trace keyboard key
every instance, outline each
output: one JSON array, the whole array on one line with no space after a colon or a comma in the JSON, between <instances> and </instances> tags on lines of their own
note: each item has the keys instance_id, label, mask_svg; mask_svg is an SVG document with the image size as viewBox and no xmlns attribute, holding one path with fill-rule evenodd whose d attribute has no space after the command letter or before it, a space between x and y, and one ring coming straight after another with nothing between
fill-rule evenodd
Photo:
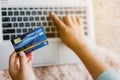
<instances>
[{"instance_id":1,"label":"keyboard key","mask_svg":"<svg viewBox=\"0 0 120 80\"><path fill-rule=\"evenodd\" d=\"M39 17L35 17L35 21L39 21Z\"/></svg>"},{"instance_id":2,"label":"keyboard key","mask_svg":"<svg viewBox=\"0 0 120 80\"><path fill-rule=\"evenodd\" d=\"M50 21L52 19L49 17L47 17L47 21Z\"/></svg>"},{"instance_id":3,"label":"keyboard key","mask_svg":"<svg viewBox=\"0 0 120 80\"><path fill-rule=\"evenodd\" d=\"M34 21L34 18L33 17L29 17L29 21Z\"/></svg>"},{"instance_id":4,"label":"keyboard key","mask_svg":"<svg viewBox=\"0 0 120 80\"><path fill-rule=\"evenodd\" d=\"M13 8L13 10L17 10L17 8Z\"/></svg>"},{"instance_id":5,"label":"keyboard key","mask_svg":"<svg viewBox=\"0 0 120 80\"><path fill-rule=\"evenodd\" d=\"M48 26L53 26L53 22L48 22Z\"/></svg>"},{"instance_id":6,"label":"keyboard key","mask_svg":"<svg viewBox=\"0 0 120 80\"><path fill-rule=\"evenodd\" d=\"M28 10L28 8L24 8L24 10Z\"/></svg>"},{"instance_id":7,"label":"keyboard key","mask_svg":"<svg viewBox=\"0 0 120 80\"><path fill-rule=\"evenodd\" d=\"M75 11L70 11L70 14L73 14L74 12Z\"/></svg>"},{"instance_id":8,"label":"keyboard key","mask_svg":"<svg viewBox=\"0 0 120 80\"><path fill-rule=\"evenodd\" d=\"M11 35L11 39L15 38L16 36L15 35Z\"/></svg>"},{"instance_id":9,"label":"keyboard key","mask_svg":"<svg viewBox=\"0 0 120 80\"><path fill-rule=\"evenodd\" d=\"M50 32L50 28L47 27L45 30L47 31L45 32Z\"/></svg>"},{"instance_id":10,"label":"keyboard key","mask_svg":"<svg viewBox=\"0 0 120 80\"><path fill-rule=\"evenodd\" d=\"M28 30L29 32L33 30L34 29L30 28Z\"/></svg>"},{"instance_id":11,"label":"keyboard key","mask_svg":"<svg viewBox=\"0 0 120 80\"><path fill-rule=\"evenodd\" d=\"M58 12L61 14L64 14L64 12L62 11Z\"/></svg>"},{"instance_id":12,"label":"keyboard key","mask_svg":"<svg viewBox=\"0 0 120 80\"><path fill-rule=\"evenodd\" d=\"M16 10L14 13L15 16L18 16L19 14L18 10L17 12Z\"/></svg>"},{"instance_id":13,"label":"keyboard key","mask_svg":"<svg viewBox=\"0 0 120 80\"><path fill-rule=\"evenodd\" d=\"M88 35L87 31L86 33L85 31L85 35Z\"/></svg>"},{"instance_id":14,"label":"keyboard key","mask_svg":"<svg viewBox=\"0 0 120 80\"><path fill-rule=\"evenodd\" d=\"M38 21L37 26L40 26L41 24L41 22L39 22Z\"/></svg>"},{"instance_id":15,"label":"keyboard key","mask_svg":"<svg viewBox=\"0 0 120 80\"><path fill-rule=\"evenodd\" d=\"M46 15L47 15L47 11L43 11L43 14Z\"/></svg>"},{"instance_id":16,"label":"keyboard key","mask_svg":"<svg viewBox=\"0 0 120 80\"><path fill-rule=\"evenodd\" d=\"M45 17L41 17L41 20L44 21L45 19Z\"/></svg>"},{"instance_id":17,"label":"keyboard key","mask_svg":"<svg viewBox=\"0 0 120 80\"><path fill-rule=\"evenodd\" d=\"M44 8L40 7L40 11L41 10Z\"/></svg>"},{"instance_id":18,"label":"keyboard key","mask_svg":"<svg viewBox=\"0 0 120 80\"><path fill-rule=\"evenodd\" d=\"M48 9L48 7L45 7L45 9Z\"/></svg>"},{"instance_id":19,"label":"keyboard key","mask_svg":"<svg viewBox=\"0 0 120 80\"><path fill-rule=\"evenodd\" d=\"M87 30L87 26L84 26L84 30Z\"/></svg>"},{"instance_id":20,"label":"keyboard key","mask_svg":"<svg viewBox=\"0 0 120 80\"><path fill-rule=\"evenodd\" d=\"M17 33L21 33L21 29L17 29Z\"/></svg>"},{"instance_id":21,"label":"keyboard key","mask_svg":"<svg viewBox=\"0 0 120 80\"><path fill-rule=\"evenodd\" d=\"M39 9L37 8L36 6L35 10Z\"/></svg>"},{"instance_id":22,"label":"keyboard key","mask_svg":"<svg viewBox=\"0 0 120 80\"><path fill-rule=\"evenodd\" d=\"M3 28L8 28L12 27L12 24L10 23L4 23L2 24Z\"/></svg>"},{"instance_id":23,"label":"keyboard key","mask_svg":"<svg viewBox=\"0 0 120 80\"><path fill-rule=\"evenodd\" d=\"M19 23L19 27L24 27L24 23Z\"/></svg>"},{"instance_id":24,"label":"keyboard key","mask_svg":"<svg viewBox=\"0 0 120 80\"><path fill-rule=\"evenodd\" d=\"M2 16L7 16L7 13L6 12L2 12Z\"/></svg>"},{"instance_id":25,"label":"keyboard key","mask_svg":"<svg viewBox=\"0 0 120 80\"><path fill-rule=\"evenodd\" d=\"M16 20L16 17L12 17L11 20L13 22L17 21Z\"/></svg>"},{"instance_id":26,"label":"keyboard key","mask_svg":"<svg viewBox=\"0 0 120 80\"><path fill-rule=\"evenodd\" d=\"M88 13L86 11L82 11L83 15L84 14Z\"/></svg>"},{"instance_id":27,"label":"keyboard key","mask_svg":"<svg viewBox=\"0 0 120 80\"><path fill-rule=\"evenodd\" d=\"M22 17L18 17L17 20L18 21L22 21Z\"/></svg>"},{"instance_id":28,"label":"keyboard key","mask_svg":"<svg viewBox=\"0 0 120 80\"><path fill-rule=\"evenodd\" d=\"M18 23L13 23L13 27L18 27Z\"/></svg>"},{"instance_id":29,"label":"keyboard key","mask_svg":"<svg viewBox=\"0 0 120 80\"><path fill-rule=\"evenodd\" d=\"M36 11L32 11L32 15L36 15Z\"/></svg>"},{"instance_id":30,"label":"keyboard key","mask_svg":"<svg viewBox=\"0 0 120 80\"><path fill-rule=\"evenodd\" d=\"M87 17L85 16L81 17L84 19L87 19Z\"/></svg>"},{"instance_id":31,"label":"keyboard key","mask_svg":"<svg viewBox=\"0 0 120 80\"><path fill-rule=\"evenodd\" d=\"M12 10L12 8L8 8L8 10Z\"/></svg>"},{"instance_id":32,"label":"keyboard key","mask_svg":"<svg viewBox=\"0 0 120 80\"><path fill-rule=\"evenodd\" d=\"M27 29L23 29L23 33L26 33L27 31Z\"/></svg>"},{"instance_id":33,"label":"keyboard key","mask_svg":"<svg viewBox=\"0 0 120 80\"><path fill-rule=\"evenodd\" d=\"M28 11L27 10L26 15L30 15L30 11Z\"/></svg>"},{"instance_id":34,"label":"keyboard key","mask_svg":"<svg viewBox=\"0 0 120 80\"><path fill-rule=\"evenodd\" d=\"M25 15L24 11L22 11L21 10L20 15Z\"/></svg>"},{"instance_id":35,"label":"keyboard key","mask_svg":"<svg viewBox=\"0 0 120 80\"><path fill-rule=\"evenodd\" d=\"M45 22L41 23L44 25L42 26L47 26L47 23Z\"/></svg>"},{"instance_id":36,"label":"keyboard key","mask_svg":"<svg viewBox=\"0 0 120 80\"><path fill-rule=\"evenodd\" d=\"M56 37L56 34L54 33L46 33L46 34L48 38L52 38Z\"/></svg>"},{"instance_id":37,"label":"keyboard key","mask_svg":"<svg viewBox=\"0 0 120 80\"><path fill-rule=\"evenodd\" d=\"M84 21L83 24L86 25L87 23L88 22Z\"/></svg>"},{"instance_id":38,"label":"keyboard key","mask_svg":"<svg viewBox=\"0 0 120 80\"><path fill-rule=\"evenodd\" d=\"M48 12L49 14L53 12L54 11L50 11Z\"/></svg>"},{"instance_id":39,"label":"keyboard key","mask_svg":"<svg viewBox=\"0 0 120 80\"><path fill-rule=\"evenodd\" d=\"M25 23L26 28L27 27L30 27L30 24L29 23Z\"/></svg>"},{"instance_id":40,"label":"keyboard key","mask_svg":"<svg viewBox=\"0 0 120 80\"><path fill-rule=\"evenodd\" d=\"M3 33L10 33L8 34L12 33L15 33L15 29L3 29Z\"/></svg>"},{"instance_id":41,"label":"keyboard key","mask_svg":"<svg viewBox=\"0 0 120 80\"><path fill-rule=\"evenodd\" d=\"M9 40L9 35L3 35L3 40Z\"/></svg>"},{"instance_id":42,"label":"keyboard key","mask_svg":"<svg viewBox=\"0 0 120 80\"><path fill-rule=\"evenodd\" d=\"M23 19L24 21L28 21L28 17L24 17Z\"/></svg>"},{"instance_id":43,"label":"keyboard key","mask_svg":"<svg viewBox=\"0 0 120 80\"><path fill-rule=\"evenodd\" d=\"M65 11L65 14L69 14L69 11Z\"/></svg>"},{"instance_id":44,"label":"keyboard key","mask_svg":"<svg viewBox=\"0 0 120 80\"><path fill-rule=\"evenodd\" d=\"M33 10L33 8L28 8L31 10Z\"/></svg>"},{"instance_id":45,"label":"keyboard key","mask_svg":"<svg viewBox=\"0 0 120 80\"><path fill-rule=\"evenodd\" d=\"M58 11L54 11L55 14L58 14Z\"/></svg>"},{"instance_id":46,"label":"keyboard key","mask_svg":"<svg viewBox=\"0 0 120 80\"><path fill-rule=\"evenodd\" d=\"M41 15L43 13L40 11L38 11L38 15Z\"/></svg>"},{"instance_id":47,"label":"keyboard key","mask_svg":"<svg viewBox=\"0 0 120 80\"><path fill-rule=\"evenodd\" d=\"M6 10L6 8L2 8L1 10Z\"/></svg>"},{"instance_id":48,"label":"keyboard key","mask_svg":"<svg viewBox=\"0 0 120 80\"><path fill-rule=\"evenodd\" d=\"M24 8L19 8L19 10L22 10Z\"/></svg>"},{"instance_id":49,"label":"keyboard key","mask_svg":"<svg viewBox=\"0 0 120 80\"><path fill-rule=\"evenodd\" d=\"M81 11L75 11L75 14L81 14Z\"/></svg>"},{"instance_id":50,"label":"keyboard key","mask_svg":"<svg viewBox=\"0 0 120 80\"><path fill-rule=\"evenodd\" d=\"M11 11L9 11L8 14L8 16L13 16L13 12Z\"/></svg>"},{"instance_id":51,"label":"keyboard key","mask_svg":"<svg viewBox=\"0 0 120 80\"><path fill-rule=\"evenodd\" d=\"M34 27L37 25L35 23L31 23L31 26Z\"/></svg>"},{"instance_id":52,"label":"keyboard key","mask_svg":"<svg viewBox=\"0 0 120 80\"><path fill-rule=\"evenodd\" d=\"M2 20L2 22L10 22L10 18L8 17L3 17Z\"/></svg>"}]
</instances>

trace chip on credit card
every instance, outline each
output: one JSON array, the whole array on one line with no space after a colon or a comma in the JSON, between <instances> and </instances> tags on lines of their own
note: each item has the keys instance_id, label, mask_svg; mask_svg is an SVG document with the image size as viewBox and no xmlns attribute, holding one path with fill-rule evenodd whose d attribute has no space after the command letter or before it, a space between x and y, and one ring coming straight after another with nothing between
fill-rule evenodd
<instances>
[{"instance_id":1,"label":"chip on credit card","mask_svg":"<svg viewBox=\"0 0 120 80\"><path fill-rule=\"evenodd\" d=\"M44 28L45 27L41 26L27 33L15 38L11 40L12 43L14 48L15 48L16 53L19 54L20 51L22 51L26 53L26 54L31 52L32 51L36 50L43 47L44 46L48 45L48 41L45 33Z\"/></svg>"}]
</instances>

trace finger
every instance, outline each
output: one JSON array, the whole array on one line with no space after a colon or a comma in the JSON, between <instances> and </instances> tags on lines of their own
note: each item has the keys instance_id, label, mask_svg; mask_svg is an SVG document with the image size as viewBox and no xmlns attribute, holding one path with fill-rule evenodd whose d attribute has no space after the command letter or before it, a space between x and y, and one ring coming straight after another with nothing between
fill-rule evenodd
<instances>
[{"instance_id":1,"label":"finger","mask_svg":"<svg viewBox=\"0 0 120 80\"><path fill-rule=\"evenodd\" d=\"M17 57L15 63L15 64L18 70L20 68L19 57Z\"/></svg>"},{"instance_id":2,"label":"finger","mask_svg":"<svg viewBox=\"0 0 120 80\"><path fill-rule=\"evenodd\" d=\"M33 58L32 56L30 59L29 57L28 64L30 67L32 64Z\"/></svg>"},{"instance_id":3,"label":"finger","mask_svg":"<svg viewBox=\"0 0 120 80\"><path fill-rule=\"evenodd\" d=\"M66 27L66 26L63 21L62 21L58 18L56 14L52 13L51 12L51 17L59 29L60 30Z\"/></svg>"},{"instance_id":4,"label":"finger","mask_svg":"<svg viewBox=\"0 0 120 80\"><path fill-rule=\"evenodd\" d=\"M72 17L68 15L63 18L66 25L71 26L73 25L73 23L71 18Z\"/></svg>"},{"instance_id":5,"label":"finger","mask_svg":"<svg viewBox=\"0 0 120 80\"><path fill-rule=\"evenodd\" d=\"M75 16L71 16L72 20L74 24L77 24L77 20L76 20Z\"/></svg>"},{"instance_id":6,"label":"finger","mask_svg":"<svg viewBox=\"0 0 120 80\"><path fill-rule=\"evenodd\" d=\"M33 52L29 52L31 53L26 54L27 58L32 57L33 56Z\"/></svg>"},{"instance_id":7,"label":"finger","mask_svg":"<svg viewBox=\"0 0 120 80\"><path fill-rule=\"evenodd\" d=\"M29 65L31 65L33 60L33 54L35 53L32 52L28 54L27 53L27 58L28 60L27 61Z\"/></svg>"},{"instance_id":8,"label":"finger","mask_svg":"<svg viewBox=\"0 0 120 80\"><path fill-rule=\"evenodd\" d=\"M24 52L20 52L19 55L20 68L20 69L24 70L28 65L27 64L27 58Z\"/></svg>"},{"instance_id":9,"label":"finger","mask_svg":"<svg viewBox=\"0 0 120 80\"><path fill-rule=\"evenodd\" d=\"M76 18L78 25L81 25L81 22L80 17L77 16Z\"/></svg>"},{"instance_id":10,"label":"finger","mask_svg":"<svg viewBox=\"0 0 120 80\"><path fill-rule=\"evenodd\" d=\"M9 60L9 69L13 68L16 61L17 54L14 52L10 55Z\"/></svg>"}]
</instances>

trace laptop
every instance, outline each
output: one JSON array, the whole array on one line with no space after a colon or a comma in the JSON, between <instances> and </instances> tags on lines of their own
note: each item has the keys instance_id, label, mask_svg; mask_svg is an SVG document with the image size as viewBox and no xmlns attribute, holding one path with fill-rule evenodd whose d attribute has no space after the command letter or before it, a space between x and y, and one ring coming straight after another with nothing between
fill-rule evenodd
<instances>
[{"instance_id":1,"label":"laptop","mask_svg":"<svg viewBox=\"0 0 120 80\"><path fill-rule=\"evenodd\" d=\"M79 59L72 50L71 50L63 43L61 41L57 31L56 26L53 21L49 15L52 12L56 13L60 19L64 18L62 17L69 14L71 15L78 16L81 18L83 25L85 34L88 39L86 40L90 41L90 42L93 46L95 41L94 41L93 14L93 1L91 0L1 0L0 3L0 70L7 69L8 69L8 65L9 59L10 54L14 51L14 49L10 41L12 39L21 35L34 29L38 26L44 26L45 31L48 38L49 44L49 45L35 51L34 54L33 67L46 66L54 65L67 64L73 64L78 63L81 61Z\"/></svg>"}]
</instances>

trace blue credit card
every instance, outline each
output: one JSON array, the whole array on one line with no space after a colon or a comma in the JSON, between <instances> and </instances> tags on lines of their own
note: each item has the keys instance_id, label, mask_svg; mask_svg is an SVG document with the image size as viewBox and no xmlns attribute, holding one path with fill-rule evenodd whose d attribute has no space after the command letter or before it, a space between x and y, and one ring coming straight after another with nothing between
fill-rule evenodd
<instances>
[{"instance_id":1,"label":"blue credit card","mask_svg":"<svg viewBox=\"0 0 120 80\"><path fill-rule=\"evenodd\" d=\"M14 47L17 54L21 51L25 52L26 54L31 52L32 51L33 51L42 47L48 45L48 41L44 30L43 26L41 26L35 29L34 30L22 35L19 37L12 39L11 41Z\"/></svg>"}]
</instances>

